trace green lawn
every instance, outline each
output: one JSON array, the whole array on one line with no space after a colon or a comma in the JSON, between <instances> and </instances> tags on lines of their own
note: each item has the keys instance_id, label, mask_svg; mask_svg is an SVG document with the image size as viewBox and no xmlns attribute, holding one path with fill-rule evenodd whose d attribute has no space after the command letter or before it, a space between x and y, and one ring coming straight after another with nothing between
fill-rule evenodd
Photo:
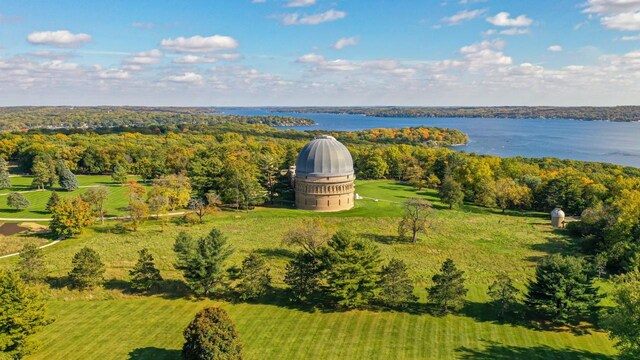
<instances>
[{"instance_id":1,"label":"green lawn","mask_svg":"<svg viewBox=\"0 0 640 360\"><path fill-rule=\"evenodd\" d=\"M423 358L446 359L568 359L607 358L614 353L612 343L604 333L588 328L576 330L538 330L528 324L495 322L495 311L487 303L486 288L496 274L503 271L513 275L521 288L531 275L539 258L553 252L573 252L571 241L563 232L551 230L545 214L505 214L470 206L455 211L443 210L437 212L433 230L417 244L398 243L395 234L402 207L398 203L411 196L425 196L441 208L433 190L416 194L411 188L386 181L358 182L357 193L370 199L358 200L355 210L331 214L321 214L284 208L262 208L249 212L222 212L208 218L206 224L190 227L172 224L163 233L156 222L148 222L138 233L118 234L113 232L113 224L95 226L76 239L69 239L44 250L53 277L61 277L69 271L71 257L83 246L91 246L100 253L107 267L105 288L83 293L62 288L50 290L49 310L56 321L36 336L42 345L32 359L127 359L178 359L182 340L182 331L198 309L214 303L227 309L238 327L248 359L404 359ZM421 302L406 312L379 312L369 311L326 312L293 308L282 295L284 267L294 249L283 248L280 242L287 229L298 225L320 215L332 229L348 228L376 242L384 259L399 257L407 262ZM228 236L235 251L228 264L238 264L245 255L255 250L268 258L276 288L275 295L256 304L217 302L182 298L180 276L173 268L172 244L179 231L187 231L195 235L205 234L215 225ZM426 285L447 257L453 258L466 275L469 291L467 307L458 315L435 317L425 312ZM150 248L166 282L165 293L151 296L130 295L125 291L127 276L141 247ZM0 260L0 266L14 265L16 258Z\"/></svg>"},{"instance_id":2,"label":"green lawn","mask_svg":"<svg viewBox=\"0 0 640 360\"><path fill-rule=\"evenodd\" d=\"M45 208L53 190L35 191L31 187L32 178L28 176L17 176L11 177L12 189L0 190L0 217L7 218L49 218L50 214ZM58 192L61 197L73 197L88 191L90 186L103 186L107 187L109 194L105 207L108 216L116 216L124 214L124 209L127 205L126 197L124 194L126 188L112 182L110 176L101 176L77 175L78 184L81 188L71 192L67 192L60 189L52 189ZM25 191L24 196L30 201L30 205L27 209L21 210L10 209L7 205L7 194L15 191Z\"/></svg>"}]
</instances>

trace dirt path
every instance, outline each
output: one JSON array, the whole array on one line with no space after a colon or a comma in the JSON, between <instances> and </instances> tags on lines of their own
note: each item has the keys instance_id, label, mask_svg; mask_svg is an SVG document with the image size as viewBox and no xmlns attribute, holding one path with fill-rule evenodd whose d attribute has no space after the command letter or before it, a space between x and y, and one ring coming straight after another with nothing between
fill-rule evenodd
<instances>
[{"instance_id":1,"label":"dirt path","mask_svg":"<svg viewBox=\"0 0 640 360\"><path fill-rule=\"evenodd\" d=\"M51 218L6 218L0 217L0 222L5 221L34 222L47 222L51 221ZM190 212L187 211L183 211L181 212L177 212L160 215L160 217L167 217L184 215ZM104 220L125 220L130 218L130 216L113 216L109 217L105 217ZM148 218L157 218L153 215ZM100 221L99 217L96 221Z\"/></svg>"}]
</instances>

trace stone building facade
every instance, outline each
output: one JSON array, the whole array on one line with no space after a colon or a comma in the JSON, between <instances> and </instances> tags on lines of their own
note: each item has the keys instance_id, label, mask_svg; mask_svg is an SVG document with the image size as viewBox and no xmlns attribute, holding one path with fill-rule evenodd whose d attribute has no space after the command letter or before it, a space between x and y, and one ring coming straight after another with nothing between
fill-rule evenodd
<instances>
[{"instance_id":1,"label":"stone building facade","mask_svg":"<svg viewBox=\"0 0 640 360\"><path fill-rule=\"evenodd\" d=\"M347 210L354 206L355 180L352 157L347 148L333 137L323 134L307 144L301 151L297 159L293 177L294 183L296 207L300 209L328 212Z\"/></svg>"}]
</instances>

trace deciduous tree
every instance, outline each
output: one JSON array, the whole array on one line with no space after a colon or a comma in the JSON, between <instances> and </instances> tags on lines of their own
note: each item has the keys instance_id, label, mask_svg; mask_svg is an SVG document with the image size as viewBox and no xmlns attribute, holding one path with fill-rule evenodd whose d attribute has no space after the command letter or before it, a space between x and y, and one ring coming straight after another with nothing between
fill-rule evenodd
<instances>
[{"instance_id":1,"label":"deciduous tree","mask_svg":"<svg viewBox=\"0 0 640 360\"><path fill-rule=\"evenodd\" d=\"M91 205L94 215L100 218L101 221L104 225L104 214L105 216L104 204L108 197L109 192L106 187L100 186L101 187L91 188L80 196L83 200Z\"/></svg>"},{"instance_id":2,"label":"deciduous tree","mask_svg":"<svg viewBox=\"0 0 640 360\"><path fill-rule=\"evenodd\" d=\"M95 220L91 212L90 205L79 197L77 197L72 199L66 198L61 199L51 210L52 214L52 219L50 223L50 228L55 235L59 237L71 237L81 233L83 228L91 224Z\"/></svg>"},{"instance_id":3,"label":"deciduous tree","mask_svg":"<svg viewBox=\"0 0 640 360\"><path fill-rule=\"evenodd\" d=\"M240 360L243 358L242 347L235 327L225 310L218 308L205 308L196 314L195 318L191 322L184 331L185 342L182 351L182 359L187 360L203 360L207 359L224 360Z\"/></svg>"},{"instance_id":4,"label":"deciduous tree","mask_svg":"<svg viewBox=\"0 0 640 360\"><path fill-rule=\"evenodd\" d=\"M44 281L47 275L47 270L44 259L46 259L36 243L32 242L27 242L19 253L20 260L18 264L18 271L22 280L28 283L35 283Z\"/></svg>"},{"instance_id":5,"label":"deciduous tree","mask_svg":"<svg viewBox=\"0 0 640 360\"><path fill-rule=\"evenodd\" d=\"M640 271L636 270L627 274L619 276L616 280L616 287L612 294L614 306L605 313L603 321L605 327L609 332L612 338L616 340L616 345L624 357L630 359L636 359L640 358Z\"/></svg>"},{"instance_id":6,"label":"deciduous tree","mask_svg":"<svg viewBox=\"0 0 640 360\"><path fill-rule=\"evenodd\" d=\"M417 198L409 198L404 205L404 214L398 226L398 233L401 238L405 238L408 233L411 237L411 241L416 244L418 234L422 233L426 235L432 223L432 218L434 211L430 202L426 200Z\"/></svg>"}]
</instances>

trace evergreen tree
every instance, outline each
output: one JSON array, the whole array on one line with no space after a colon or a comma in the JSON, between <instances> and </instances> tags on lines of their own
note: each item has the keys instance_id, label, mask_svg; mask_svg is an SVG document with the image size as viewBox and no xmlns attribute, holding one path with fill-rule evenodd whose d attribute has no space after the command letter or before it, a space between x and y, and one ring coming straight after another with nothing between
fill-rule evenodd
<instances>
[{"instance_id":1,"label":"evergreen tree","mask_svg":"<svg viewBox=\"0 0 640 360\"><path fill-rule=\"evenodd\" d=\"M500 274L490 286L488 290L488 294L498 309L498 317L503 318L511 306L517 301L518 289L514 286L511 278L505 274Z\"/></svg>"},{"instance_id":2,"label":"evergreen tree","mask_svg":"<svg viewBox=\"0 0 640 360\"><path fill-rule=\"evenodd\" d=\"M21 193L15 192L11 193L7 196L7 206L17 210L27 209L30 205L30 204L29 200Z\"/></svg>"},{"instance_id":3,"label":"evergreen tree","mask_svg":"<svg viewBox=\"0 0 640 360\"><path fill-rule=\"evenodd\" d=\"M396 259L391 259L388 265L382 267L380 274L380 279L378 283L379 290L378 298L384 305L391 307L405 307L408 303L416 301L418 299L414 294L414 287L409 276L407 266L402 260Z\"/></svg>"},{"instance_id":4,"label":"evergreen tree","mask_svg":"<svg viewBox=\"0 0 640 360\"><path fill-rule=\"evenodd\" d=\"M427 289L428 293L428 299L430 303L436 306L437 310L443 313L447 313L452 310L459 310L464 304L466 295L468 290L464 286L463 271L457 269L452 259L447 259L441 268L439 273L435 274L432 278L434 285Z\"/></svg>"},{"instance_id":5,"label":"evergreen tree","mask_svg":"<svg viewBox=\"0 0 640 360\"><path fill-rule=\"evenodd\" d=\"M231 255L232 251L227 244L227 239L218 229L213 229L208 235L197 240L185 233L181 233L178 237L174 245L174 250L177 256L176 269L181 270L189 288L197 295L209 295L217 286L221 285L224 279L224 261Z\"/></svg>"},{"instance_id":6,"label":"evergreen tree","mask_svg":"<svg viewBox=\"0 0 640 360\"><path fill-rule=\"evenodd\" d=\"M11 188L11 184L10 177L6 160L2 157L0 155L0 189L7 189Z\"/></svg>"},{"instance_id":7,"label":"evergreen tree","mask_svg":"<svg viewBox=\"0 0 640 360\"><path fill-rule=\"evenodd\" d=\"M236 287L236 290L241 300L248 300L258 298L266 294L269 290L271 286L271 281L270 270L267 266L264 258L254 253L251 253L243 260L241 269L239 282Z\"/></svg>"},{"instance_id":8,"label":"evergreen tree","mask_svg":"<svg viewBox=\"0 0 640 360\"><path fill-rule=\"evenodd\" d=\"M72 269L68 275L71 287L76 288L81 290L94 288L96 286L102 283L105 269L100 257L96 251L88 247L84 247L79 252L75 254L72 260Z\"/></svg>"},{"instance_id":9,"label":"evergreen tree","mask_svg":"<svg viewBox=\"0 0 640 360\"><path fill-rule=\"evenodd\" d=\"M28 242L23 247L19 255L20 259L18 266L18 271L22 280L28 283L33 283L43 281L47 275L47 269L44 260L44 256L36 243L32 242Z\"/></svg>"},{"instance_id":10,"label":"evergreen tree","mask_svg":"<svg viewBox=\"0 0 640 360\"><path fill-rule=\"evenodd\" d=\"M51 212L54 207L59 204L59 203L61 199L58 193L54 191L53 191L46 205L46 210Z\"/></svg>"},{"instance_id":11,"label":"evergreen tree","mask_svg":"<svg viewBox=\"0 0 640 360\"><path fill-rule=\"evenodd\" d=\"M56 168L55 164L51 158L47 155L37 155L34 159L31 171L34 178L31 186L39 189L43 189L46 187L50 187L54 185L58 180L56 172Z\"/></svg>"},{"instance_id":12,"label":"evergreen tree","mask_svg":"<svg viewBox=\"0 0 640 360\"><path fill-rule=\"evenodd\" d=\"M461 185L453 179L450 175L446 175L440 186L439 193L442 202L448 205L450 209L462 205L464 197L464 193Z\"/></svg>"},{"instance_id":13,"label":"evergreen tree","mask_svg":"<svg viewBox=\"0 0 640 360\"><path fill-rule=\"evenodd\" d=\"M160 272L155 266L153 255L145 247L139 251L139 257L137 262L133 269L130 271L131 287L134 291L144 292L150 290L153 286L158 284L162 279Z\"/></svg>"},{"instance_id":14,"label":"evergreen tree","mask_svg":"<svg viewBox=\"0 0 640 360\"><path fill-rule=\"evenodd\" d=\"M206 308L197 313L195 317L184 331L185 342L182 351L182 359L187 360L239 360L243 359L242 348L235 326L224 309L212 307L213 308Z\"/></svg>"},{"instance_id":15,"label":"evergreen tree","mask_svg":"<svg viewBox=\"0 0 640 360\"><path fill-rule=\"evenodd\" d=\"M59 180L58 180L60 187L66 191L72 191L78 189L78 183L76 178L67 165L65 161L61 159L58 162L57 168L57 172Z\"/></svg>"},{"instance_id":16,"label":"evergreen tree","mask_svg":"<svg viewBox=\"0 0 640 360\"><path fill-rule=\"evenodd\" d=\"M329 292L337 301L339 305L349 308L357 308L367 305L373 297L377 285L378 275L377 270L379 263L379 249L369 242L355 237L352 233L345 231L339 231L330 239L324 258L327 269L327 280L329 287Z\"/></svg>"},{"instance_id":17,"label":"evergreen tree","mask_svg":"<svg viewBox=\"0 0 640 360\"><path fill-rule=\"evenodd\" d=\"M62 199L51 209L52 215L52 219L50 223L50 228L55 235L59 237L71 237L81 233L83 228L91 224L94 220L90 209L90 205L78 197L77 198L71 199L66 198Z\"/></svg>"},{"instance_id":18,"label":"evergreen tree","mask_svg":"<svg viewBox=\"0 0 640 360\"><path fill-rule=\"evenodd\" d=\"M286 265L284 282L290 287L291 296L293 301L304 302L308 302L320 289L320 277L322 269L322 265L316 256L308 252L301 251Z\"/></svg>"},{"instance_id":19,"label":"evergreen tree","mask_svg":"<svg viewBox=\"0 0 640 360\"><path fill-rule=\"evenodd\" d=\"M613 300L615 305L606 312L603 319L604 327L616 341L616 345L624 357L630 359L636 359L640 358L640 271L636 271L620 276L616 279L616 287L612 294Z\"/></svg>"},{"instance_id":20,"label":"evergreen tree","mask_svg":"<svg viewBox=\"0 0 640 360\"><path fill-rule=\"evenodd\" d=\"M41 328L52 321L47 317L45 303L41 298L38 291L26 285L17 273L0 270L0 357L4 357L16 359L20 359L32 351L35 344L29 341L29 336L33 335Z\"/></svg>"},{"instance_id":21,"label":"evergreen tree","mask_svg":"<svg viewBox=\"0 0 640 360\"><path fill-rule=\"evenodd\" d=\"M528 283L528 293L526 297L526 304L539 313L561 323L565 323L578 317L593 314L599 300L597 288L593 284L593 280L583 260L575 257L554 254L543 259L537 266L535 280Z\"/></svg>"},{"instance_id":22,"label":"evergreen tree","mask_svg":"<svg viewBox=\"0 0 640 360\"><path fill-rule=\"evenodd\" d=\"M113 181L121 185L124 185L127 181L128 175L126 170L123 166L118 163L114 166L113 171L111 176Z\"/></svg>"}]
</instances>

